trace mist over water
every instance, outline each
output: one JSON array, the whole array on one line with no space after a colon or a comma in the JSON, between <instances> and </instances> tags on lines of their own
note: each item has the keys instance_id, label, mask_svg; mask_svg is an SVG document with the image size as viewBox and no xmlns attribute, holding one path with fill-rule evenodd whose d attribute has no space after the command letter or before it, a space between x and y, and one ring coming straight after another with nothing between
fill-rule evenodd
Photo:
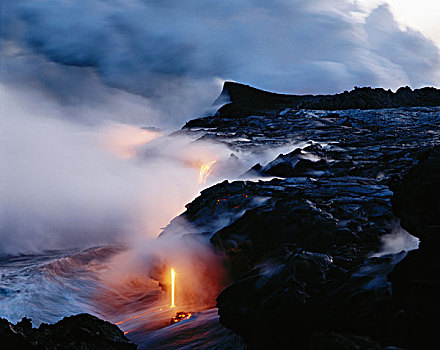
<instances>
[{"instance_id":1,"label":"mist over water","mask_svg":"<svg viewBox=\"0 0 440 350\"><path fill-rule=\"evenodd\" d=\"M1 207L0 252L7 253L35 252L48 249L86 247L95 244L127 244L132 237L157 237L163 227L175 216L184 211L184 205L193 199L201 188L198 182L200 164L214 159L227 158L230 153L225 147L203 143L193 144L191 139L183 137L169 137L158 131L145 130L124 124L106 123L93 127L76 124L58 116L58 105L37 95L28 94L25 98L14 91L8 91L1 96L4 114L2 125L2 147L0 157L3 170L1 188L2 196ZM33 104L39 104L36 111Z\"/></svg>"},{"instance_id":2,"label":"mist over water","mask_svg":"<svg viewBox=\"0 0 440 350\"><path fill-rule=\"evenodd\" d=\"M23 95L21 89L4 89L0 102L3 107L2 129L1 168L8 170L2 174L0 218L0 294L1 316L15 323L25 316L31 317L36 327L42 322L54 323L66 315L88 312L113 322L133 317L132 321L119 325L123 330L138 329L140 335L167 325L175 310L169 309L169 266L176 268L179 284L176 299L178 306L191 305L194 312L214 306L215 297L222 288L223 272L220 260L209 246L208 237L188 240L188 232L183 230L163 239L157 240L159 233L173 218L185 210L185 205L198 195L199 191L212 183L210 178L206 184L199 183L199 173L201 165L215 160L226 165L231 153L224 146L202 142L184 136L170 135L164 130L140 128L132 125L107 121L90 125L75 122L63 115L68 110L61 103L34 91ZM218 175L211 174L216 181L232 174L237 176L250 165L246 162ZM138 318L137 314L147 313L146 317Z\"/></svg>"}]
</instances>

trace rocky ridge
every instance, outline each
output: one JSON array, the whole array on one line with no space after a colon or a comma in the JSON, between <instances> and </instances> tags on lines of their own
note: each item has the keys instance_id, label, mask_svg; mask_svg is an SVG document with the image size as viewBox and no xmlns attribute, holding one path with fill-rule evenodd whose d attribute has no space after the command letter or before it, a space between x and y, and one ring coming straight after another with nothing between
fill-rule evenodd
<instances>
[{"instance_id":1,"label":"rocky ridge","mask_svg":"<svg viewBox=\"0 0 440 350\"><path fill-rule=\"evenodd\" d=\"M396 92L380 88L362 87L355 87L354 90L332 95L291 95L279 94L260 90L247 85L229 81L224 84L223 90L216 103L228 102L218 110L217 114L221 116L266 115L272 115L280 112L286 108L321 110L370 109L376 109L410 107L431 107L440 105L440 89L429 87L413 90L408 86L399 88Z\"/></svg>"}]
</instances>

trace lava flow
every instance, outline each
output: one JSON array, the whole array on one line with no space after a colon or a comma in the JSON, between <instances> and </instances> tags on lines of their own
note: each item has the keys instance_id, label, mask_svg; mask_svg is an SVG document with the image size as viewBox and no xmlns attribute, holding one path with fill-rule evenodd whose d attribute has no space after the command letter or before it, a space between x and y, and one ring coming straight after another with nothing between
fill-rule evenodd
<instances>
[{"instance_id":1,"label":"lava flow","mask_svg":"<svg viewBox=\"0 0 440 350\"><path fill-rule=\"evenodd\" d=\"M174 315L170 321L170 324L173 324L189 318L191 317L192 313L188 312L179 311ZM175 303L175 270L171 268L171 304L170 308L174 308L176 306Z\"/></svg>"},{"instance_id":2,"label":"lava flow","mask_svg":"<svg viewBox=\"0 0 440 350\"><path fill-rule=\"evenodd\" d=\"M229 193L227 198L223 198L217 199L217 200L214 205L213 210L212 210L214 214L216 208L219 203L223 201L227 201L231 196ZM234 206L233 209L237 209L241 207L241 204ZM244 194L243 194L241 196L246 198L250 197L248 195Z\"/></svg>"},{"instance_id":3,"label":"lava flow","mask_svg":"<svg viewBox=\"0 0 440 350\"><path fill-rule=\"evenodd\" d=\"M176 306L175 303L175 270L173 269L171 269L171 304L170 308L172 308Z\"/></svg>"},{"instance_id":4,"label":"lava flow","mask_svg":"<svg viewBox=\"0 0 440 350\"><path fill-rule=\"evenodd\" d=\"M200 170L199 178L198 183L201 184L205 184L209 175L212 173L212 168L211 170L212 165L216 163L215 159L214 161L211 162L206 164L201 165Z\"/></svg>"},{"instance_id":5,"label":"lava flow","mask_svg":"<svg viewBox=\"0 0 440 350\"><path fill-rule=\"evenodd\" d=\"M173 324L189 318L191 317L192 313L188 312L184 312L180 311L182 312L177 312L173 317L170 322L170 324Z\"/></svg>"}]
</instances>

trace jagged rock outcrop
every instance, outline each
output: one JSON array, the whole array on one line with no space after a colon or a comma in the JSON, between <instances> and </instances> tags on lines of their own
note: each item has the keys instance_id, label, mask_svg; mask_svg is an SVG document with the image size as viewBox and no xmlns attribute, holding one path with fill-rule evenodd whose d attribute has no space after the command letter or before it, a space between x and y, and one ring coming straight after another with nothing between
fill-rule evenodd
<instances>
[{"instance_id":1,"label":"jagged rock outcrop","mask_svg":"<svg viewBox=\"0 0 440 350\"><path fill-rule=\"evenodd\" d=\"M407 86L399 88L396 92L379 88L364 87L360 88L356 87L351 91L345 91L339 94L331 95L286 95L260 90L250 86L228 81L224 83L222 92L217 101L229 101L216 112L216 117L230 117L267 116L283 115L288 111L301 109L334 111L352 109L359 109L363 110L374 109L416 107L431 107L440 106L440 89L429 87L413 90ZM204 127L210 127L210 117L190 120L183 128ZM218 126L222 123L222 119L218 118L216 122ZM329 117L338 117L337 113L333 115L329 113Z\"/></svg>"},{"instance_id":2,"label":"jagged rock outcrop","mask_svg":"<svg viewBox=\"0 0 440 350\"><path fill-rule=\"evenodd\" d=\"M361 87L363 88L355 87L354 90L332 95L291 95L279 94L260 90L250 86L234 82L228 81L224 83L223 90L218 100L219 102L224 101L229 101L219 109L217 113L218 116L231 116L272 115L281 113L287 109L334 110L361 109L376 109L410 107L425 107L440 106L440 90L432 87L427 87L413 90L408 87L401 87L395 92L381 88ZM196 119L188 122L186 127L193 127L201 121Z\"/></svg>"},{"instance_id":3,"label":"jagged rock outcrop","mask_svg":"<svg viewBox=\"0 0 440 350\"><path fill-rule=\"evenodd\" d=\"M5 349L43 349L47 350L58 349L109 350L113 349L124 350L136 349L138 347L129 341L118 327L110 323L88 314L81 314L64 318L60 321L52 325L42 324L37 328L33 328L30 319L26 318L14 325L5 319L0 318L0 340Z\"/></svg>"}]
</instances>

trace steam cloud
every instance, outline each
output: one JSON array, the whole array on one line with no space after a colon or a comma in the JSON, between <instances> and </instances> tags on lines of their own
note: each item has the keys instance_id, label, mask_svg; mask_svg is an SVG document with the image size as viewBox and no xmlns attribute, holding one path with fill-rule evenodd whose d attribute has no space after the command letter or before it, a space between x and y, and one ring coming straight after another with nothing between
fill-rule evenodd
<instances>
[{"instance_id":1,"label":"steam cloud","mask_svg":"<svg viewBox=\"0 0 440 350\"><path fill-rule=\"evenodd\" d=\"M154 161L120 158L97 146L103 146L102 137L114 137L113 128L135 137L153 137L148 133L122 125L177 127L190 118L202 114L217 96L225 79L245 82L262 88L293 93L331 93L361 85L381 86L394 89L401 85L440 85L440 56L438 47L418 32L408 29L402 30L385 4L367 14L359 12L355 2L344 0L204 1L138 0L54 1L3 0L1 6L0 36L2 128L0 159L2 168L0 221L1 253L76 245L81 243L125 242L124 233L134 231L138 235L157 231L183 209L183 205L197 194L196 173L181 151L182 142L152 141L158 154ZM138 144L115 144L105 139L125 155L131 155Z\"/></svg>"},{"instance_id":2,"label":"steam cloud","mask_svg":"<svg viewBox=\"0 0 440 350\"><path fill-rule=\"evenodd\" d=\"M2 143L0 151L0 165L2 169L0 212L0 253L16 253L61 248L80 247L108 243L127 243L140 238L155 238L160 232L160 228L168 224L170 220L184 210L184 205L193 199L201 189L197 182L199 174L198 163L213 159L227 158L230 152L223 146L199 143L191 144L192 140L182 137L168 137L156 132L110 122L92 127L71 122L59 116L67 112L62 107L38 93L29 93L24 96L21 92L5 88L0 83L0 88L5 91L0 96L2 108Z\"/></svg>"}]
</instances>

